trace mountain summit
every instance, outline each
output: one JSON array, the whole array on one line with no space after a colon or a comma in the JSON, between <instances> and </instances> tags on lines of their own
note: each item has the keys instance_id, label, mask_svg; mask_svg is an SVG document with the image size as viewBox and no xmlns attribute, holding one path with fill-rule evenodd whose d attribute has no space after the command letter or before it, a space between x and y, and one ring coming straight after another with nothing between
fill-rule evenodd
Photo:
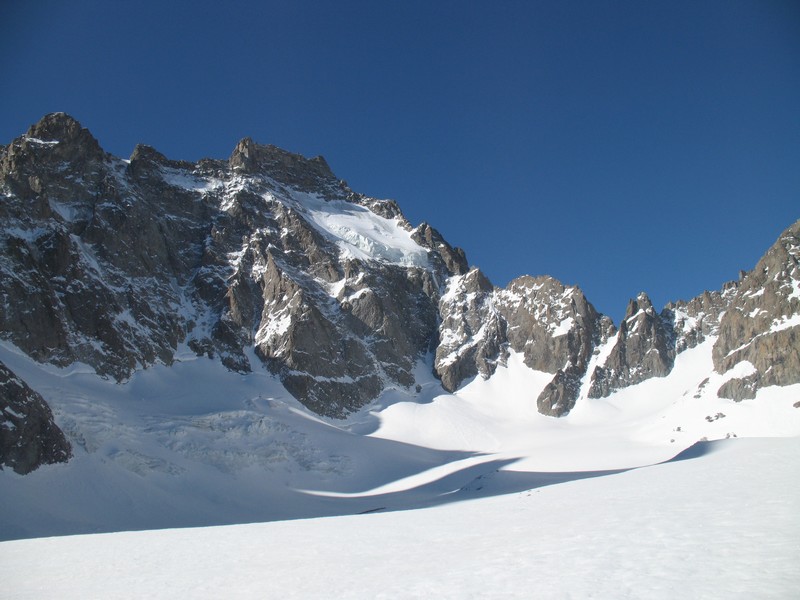
<instances>
[{"instance_id":1,"label":"mountain summit","mask_svg":"<svg viewBox=\"0 0 800 600\"><path fill-rule=\"evenodd\" d=\"M720 290L656 310L645 293L632 300L620 326L597 312L578 287L567 286L550 277L521 277L499 289L428 224L411 225L395 202L363 196L335 176L322 156L310 159L244 138L226 160L172 161L148 146L138 145L128 161L106 153L91 134L67 114L50 114L0 151L0 296L0 337L37 362L57 366L86 365L99 376L123 382L155 364L172 365L194 355L218 359L231 371L246 373L263 363L295 398L319 416L340 419L370 404L389 389L419 390L418 368L431 369L446 390L454 391L476 376L488 378L516 352L530 369L549 374L549 383L529 398L543 415L564 416L580 401L605 398L615 391L669 374L679 354L712 337L714 369L727 377L716 393L735 400L753 398L758 388L800 383L800 221L789 227L751 272ZM5 390L0 397L3 419L17 427L17 415ZM22 439L2 434L2 463L15 467L8 450ZM67 459L70 450L63 444L39 462ZM4 367L8 381L17 376Z\"/></svg>"}]
</instances>

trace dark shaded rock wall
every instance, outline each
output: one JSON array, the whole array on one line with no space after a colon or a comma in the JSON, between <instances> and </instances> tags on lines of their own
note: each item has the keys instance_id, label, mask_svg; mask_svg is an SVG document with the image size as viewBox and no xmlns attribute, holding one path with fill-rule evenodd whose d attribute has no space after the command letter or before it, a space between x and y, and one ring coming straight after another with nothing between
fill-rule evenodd
<instances>
[{"instance_id":1,"label":"dark shaded rock wall","mask_svg":"<svg viewBox=\"0 0 800 600\"><path fill-rule=\"evenodd\" d=\"M0 468L8 467L20 474L26 474L45 464L66 462L72 455L71 446L55 422L50 408L41 396L30 388L0 361Z\"/></svg>"}]
</instances>

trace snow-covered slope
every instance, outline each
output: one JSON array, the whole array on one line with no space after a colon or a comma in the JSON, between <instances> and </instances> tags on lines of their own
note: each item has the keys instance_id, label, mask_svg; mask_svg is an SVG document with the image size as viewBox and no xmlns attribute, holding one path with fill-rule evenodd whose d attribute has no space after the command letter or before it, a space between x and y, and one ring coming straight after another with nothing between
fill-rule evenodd
<instances>
[{"instance_id":1,"label":"snow-covered slope","mask_svg":"<svg viewBox=\"0 0 800 600\"><path fill-rule=\"evenodd\" d=\"M368 261L376 261L407 266L427 267L429 263L428 251L412 239L410 231L403 227L403 221L398 218L390 219L374 213L364 206L341 200L329 201L316 195L304 194L295 207L302 213L308 215L315 227L338 246L343 256Z\"/></svg>"},{"instance_id":2,"label":"snow-covered slope","mask_svg":"<svg viewBox=\"0 0 800 600\"><path fill-rule=\"evenodd\" d=\"M615 474L555 483L512 494L410 511L224 527L122 533L0 543L0 579L5 599L57 597L63 600L93 598L488 598L792 598L799 588L800 487L794 474L800 469L800 439L731 440L699 444L684 455L686 459ZM484 482L487 487L514 488L511 475L504 480Z\"/></svg>"},{"instance_id":3,"label":"snow-covered slope","mask_svg":"<svg viewBox=\"0 0 800 600\"><path fill-rule=\"evenodd\" d=\"M8 345L0 346L0 359L27 380L34 381L73 446L74 458L67 464L47 465L24 477L7 470L0 473L4 506L0 516L0 539L166 527L212 525L401 509L447 502L465 495L496 494L479 482L500 477L505 492L525 490L547 480L643 466L667 460L698 441L753 436L800 436L800 385L760 389L755 400L740 402L718 398L714 392L727 376L713 374L711 339L681 354L667 378L649 380L601 399L583 399L569 415L559 420L539 414L534 399L549 380L549 374L528 369L522 356L513 353L488 381L478 377L456 393L446 393L425 364L418 364L419 392L396 387L345 421L319 418L296 401L266 369L244 374L231 373L217 360L184 355L188 361L138 372L125 385L98 378L88 369L41 366Z\"/></svg>"}]
</instances>

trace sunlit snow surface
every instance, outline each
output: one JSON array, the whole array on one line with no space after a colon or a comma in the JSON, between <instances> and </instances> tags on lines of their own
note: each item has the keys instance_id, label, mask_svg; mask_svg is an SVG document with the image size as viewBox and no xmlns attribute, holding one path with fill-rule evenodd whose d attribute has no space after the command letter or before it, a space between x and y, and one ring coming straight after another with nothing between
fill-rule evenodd
<instances>
[{"instance_id":1,"label":"sunlit snow surface","mask_svg":"<svg viewBox=\"0 0 800 600\"><path fill-rule=\"evenodd\" d=\"M293 206L302 214L327 238L336 243L343 255L362 260L375 260L382 262L407 266L428 267L428 252L413 240L410 232L401 227L399 219L388 219L376 214L365 207L343 200L328 200L313 194L307 194L295 191Z\"/></svg>"},{"instance_id":2,"label":"sunlit snow surface","mask_svg":"<svg viewBox=\"0 0 800 600\"><path fill-rule=\"evenodd\" d=\"M7 598L313 598L792 598L800 585L800 518L800 486L795 475L800 467L800 439L737 439L699 445L683 460L620 473L542 487L523 492L417 510L224 527L136 532L17 541L0 544L0 578Z\"/></svg>"},{"instance_id":3,"label":"sunlit snow surface","mask_svg":"<svg viewBox=\"0 0 800 600\"><path fill-rule=\"evenodd\" d=\"M187 362L140 371L125 385L100 379L80 365L64 370L38 365L10 346L0 344L0 359L44 396L73 445L75 456L68 464L46 466L25 477L0 471L0 539L177 527L193 527L327 516L338 517L225 528L162 531L0 543L0 572L7 597L103 597L380 597L506 597L718 597L732 594L783 597L798 584L798 468L800 464L800 385L759 390L756 400L737 403L715 397L724 380L749 372L745 362L724 376L713 373L711 340L679 355L672 373L598 400L581 398L569 416L557 420L536 413L535 399L552 376L527 369L517 354L488 381L476 379L455 394L446 394L422 361L416 374L422 390L390 389L371 406L341 422L310 415L266 370L244 375L228 372L218 362L178 352ZM689 460L661 464L703 439L724 441L692 448ZM767 436L793 439L730 439Z\"/></svg>"}]
</instances>

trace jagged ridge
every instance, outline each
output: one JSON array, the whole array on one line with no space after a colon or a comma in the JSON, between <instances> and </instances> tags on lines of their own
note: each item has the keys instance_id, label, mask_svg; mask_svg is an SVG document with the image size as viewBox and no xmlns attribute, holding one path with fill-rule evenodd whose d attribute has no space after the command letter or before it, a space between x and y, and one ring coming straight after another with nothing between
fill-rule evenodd
<instances>
[{"instance_id":1,"label":"jagged ridge","mask_svg":"<svg viewBox=\"0 0 800 600\"><path fill-rule=\"evenodd\" d=\"M340 417L374 399L388 385L412 386L414 363L428 352L436 336L438 292L449 275L466 270L466 258L427 224L412 229L394 202L366 198L335 177L322 157L310 159L246 139L239 143L228 160L202 160L195 164L169 160L152 148L137 146L128 162L104 153L90 133L65 114L49 115L4 149L0 161L3 197L0 215L4 224L2 263L4 310L0 318L2 335L37 360L63 366L78 361L91 365L98 373L120 381L156 362L171 364L186 345L195 353L217 356L232 370L248 371L254 353L278 375L288 390L318 414Z\"/></svg>"},{"instance_id":2,"label":"jagged ridge","mask_svg":"<svg viewBox=\"0 0 800 600\"><path fill-rule=\"evenodd\" d=\"M411 227L395 202L364 197L335 176L322 156L310 159L244 138L227 160L172 161L148 146L137 146L128 161L106 154L91 134L72 118L59 112L45 117L0 152L2 242L1 335L37 360L63 366L78 361L91 365L99 374L122 381L138 369L157 363L172 364L185 350L219 357L229 369L247 371L256 357L268 365L291 393L318 414L339 418L369 403L388 386L414 387L413 365L431 351L434 371L446 389L454 390L474 376L490 377L512 351L522 353L528 367L552 374L552 382L534 400L542 414L565 415L581 397L603 398L614 391L670 372L677 354L710 336L718 336L714 351L715 368L725 372L745 360L752 364L752 375L727 383L719 393L737 399L750 397L759 386L800 382L796 335L800 305L797 223L787 230L756 268L734 285L656 310L645 293L632 300L619 329L591 305L580 290L549 277L521 277L499 290L477 269L469 270L464 251L450 246L429 224Z\"/></svg>"}]
</instances>

